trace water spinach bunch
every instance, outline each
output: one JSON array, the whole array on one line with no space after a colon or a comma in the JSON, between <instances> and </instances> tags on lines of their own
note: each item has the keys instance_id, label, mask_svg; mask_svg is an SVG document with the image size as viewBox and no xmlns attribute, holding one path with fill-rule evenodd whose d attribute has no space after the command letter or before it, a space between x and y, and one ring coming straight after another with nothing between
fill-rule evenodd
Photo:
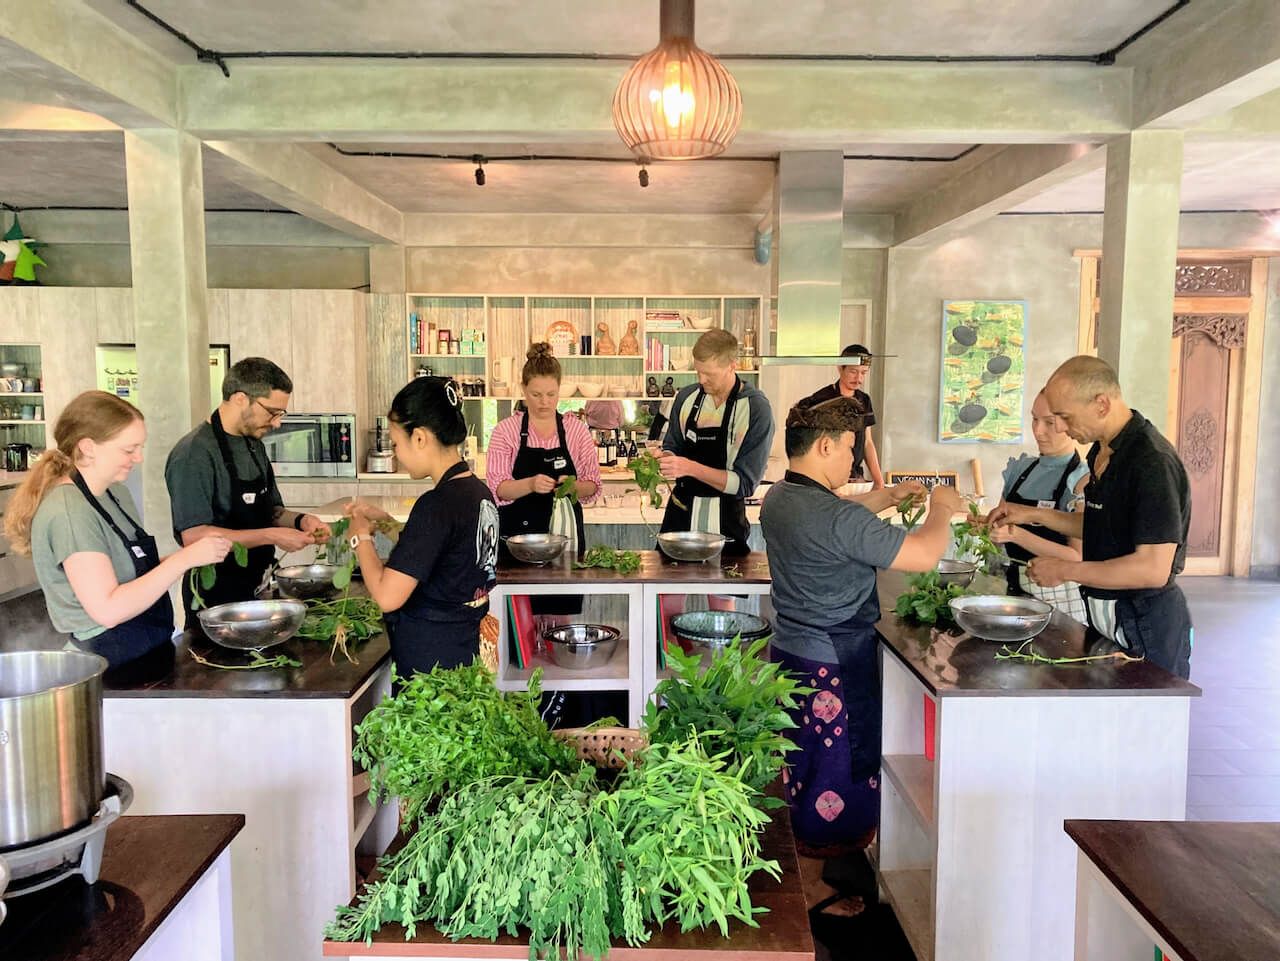
<instances>
[{"instance_id":1,"label":"water spinach bunch","mask_svg":"<svg viewBox=\"0 0 1280 961\"><path fill-rule=\"evenodd\" d=\"M954 623L949 603L951 599L971 593L957 584L942 584L938 571L933 571L908 574L906 580L907 588L895 601L895 613L900 617L913 619L923 624Z\"/></svg>"},{"instance_id":2,"label":"water spinach bunch","mask_svg":"<svg viewBox=\"0 0 1280 961\"><path fill-rule=\"evenodd\" d=\"M968 519L952 525L952 533L955 540L957 557L975 557L988 572L999 566L999 562L1004 556L1003 550L993 542L990 536L989 528L976 503L970 503Z\"/></svg>"},{"instance_id":3,"label":"water spinach bunch","mask_svg":"<svg viewBox=\"0 0 1280 961\"><path fill-rule=\"evenodd\" d=\"M450 670L438 667L405 681L396 697L387 696L356 728L355 760L371 774L371 797L397 796L404 800L410 817L420 814L430 800L454 792L471 783L496 776L543 778L557 772L572 772L582 766L573 748L553 737L539 713L541 670L535 671L525 692L499 692L480 663Z\"/></svg>"},{"instance_id":4,"label":"water spinach bunch","mask_svg":"<svg viewBox=\"0 0 1280 961\"><path fill-rule=\"evenodd\" d=\"M642 558L637 551L621 551L606 545L594 545L583 554L582 558L574 563L575 569L598 568L611 569L625 575L639 570L642 565Z\"/></svg>"},{"instance_id":5,"label":"water spinach bunch","mask_svg":"<svg viewBox=\"0 0 1280 961\"><path fill-rule=\"evenodd\" d=\"M793 745L782 733L797 726L791 716L811 689L804 687L790 674L761 656L768 639L759 639L746 648L737 637L714 656L709 667L703 670L700 657L672 649L666 657L673 674L659 683L642 722L652 743L676 743L688 738L691 730L699 734L711 756L726 755L729 770L755 792L760 792L778 776ZM761 807L781 807L782 801L757 794Z\"/></svg>"},{"instance_id":6,"label":"water spinach bunch","mask_svg":"<svg viewBox=\"0 0 1280 961\"><path fill-rule=\"evenodd\" d=\"M190 569L188 576L188 583L192 596L193 609L198 610L207 606L201 592L210 590L216 582L216 565L209 564ZM242 544L238 542L232 542L233 554L236 564L242 568L246 567L248 562L248 549Z\"/></svg>"},{"instance_id":7,"label":"water spinach bunch","mask_svg":"<svg viewBox=\"0 0 1280 961\"><path fill-rule=\"evenodd\" d=\"M568 498L570 504L575 504L579 503L579 497L577 491L577 481L576 477L570 475L563 478L558 484L553 493L554 498L557 502L562 499Z\"/></svg>"},{"instance_id":8,"label":"water spinach bunch","mask_svg":"<svg viewBox=\"0 0 1280 961\"><path fill-rule=\"evenodd\" d=\"M655 509L662 506L662 496L658 489L660 484L666 487L670 496L674 499L674 493L669 482L662 476L658 457L651 451L647 449L636 458L631 459L628 465L632 471L634 480L642 495L640 502L641 519L652 536L654 532L644 513L645 502ZM675 504L683 509L684 505L676 499Z\"/></svg>"}]
</instances>

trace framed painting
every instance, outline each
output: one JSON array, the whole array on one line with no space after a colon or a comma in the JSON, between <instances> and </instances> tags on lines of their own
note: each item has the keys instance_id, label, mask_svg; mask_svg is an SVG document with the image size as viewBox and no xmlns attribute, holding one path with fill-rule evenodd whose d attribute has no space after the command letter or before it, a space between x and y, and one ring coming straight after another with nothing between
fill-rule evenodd
<instances>
[{"instance_id":1,"label":"framed painting","mask_svg":"<svg viewBox=\"0 0 1280 961\"><path fill-rule=\"evenodd\" d=\"M1025 346L1027 305L1025 301L947 300L943 301L943 327L939 417L939 442L944 443L1021 443L1023 439L1023 400L1025 388Z\"/></svg>"}]
</instances>

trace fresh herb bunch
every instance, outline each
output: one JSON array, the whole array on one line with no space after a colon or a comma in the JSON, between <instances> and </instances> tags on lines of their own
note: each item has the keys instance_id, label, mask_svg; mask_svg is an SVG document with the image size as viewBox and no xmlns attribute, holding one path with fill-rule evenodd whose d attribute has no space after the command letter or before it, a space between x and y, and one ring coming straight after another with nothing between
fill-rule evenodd
<instances>
[{"instance_id":1,"label":"fresh herb bunch","mask_svg":"<svg viewBox=\"0 0 1280 961\"><path fill-rule=\"evenodd\" d=\"M638 488L647 498L651 506L656 509L662 505L662 497L658 490L659 483L670 486L661 474L658 457L651 451L647 449L636 458L629 461L629 465Z\"/></svg>"},{"instance_id":2,"label":"fresh herb bunch","mask_svg":"<svg viewBox=\"0 0 1280 961\"><path fill-rule=\"evenodd\" d=\"M955 623L948 603L952 599L970 593L958 584L942 584L938 571L934 571L908 574L906 579L907 589L896 599L895 612L899 617L912 618L922 623L932 625L941 622Z\"/></svg>"},{"instance_id":3,"label":"fresh herb bunch","mask_svg":"<svg viewBox=\"0 0 1280 961\"><path fill-rule=\"evenodd\" d=\"M577 491L577 481L576 477L570 475L563 478L556 487L554 491L554 499L557 500L568 498L570 504L575 504L579 502L579 497Z\"/></svg>"},{"instance_id":4,"label":"fresh herb bunch","mask_svg":"<svg viewBox=\"0 0 1280 961\"><path fill-rule=\"evenodd\" d=\"M190 650L191 657L202 665L213 668L225 670L252 670L266 668L301 667L303 663L284 654L267 657L258 650L249 651L250 659L248 663L239 665L224 664L211 661L194 651Z\"/></svg>"},{"instance_id":5,"label":"fresh herb bunch","mask_svg":"<svg viewBox=\"0 0 1280 961\"><path fill-rule=\"evenodd\" d=\"M746 880L758 869L780 879L778 863L760 858L759 834L770 817L753 806L759 796L735 773L729 752L709 758L701 742L716 739L707 734L676 743L654 743L640 751L639 762L626 768L614 792L600 797L599 804L610 812L621 836L629 871L642 899L645 917L658 925L675 918L683 931L715 924L727 938L729 917L755 927L754 915L767 909L751 906Z\"/></svg>"},{"instance_id":6,"label":"fresh herb bunch","mask_svg":"<svg viewBox=\"0 0 1280 961\"><path fill-rule=\"evenodd\" d=\"M796 726L787 712L798 708L802 697L812 692L775 664L760 657L768 639L761 639L744 648L738 637L719 651L704 672L700 657L672 649L666 655L674 674L658 684L642 722L652 743L675 743L687 739L692 729L703 738L707 750L713 757L729 751L729 770L755 792L761 791L778 776L785 762L784 754L795 747L781 732ZM761 795L756 800L763 807L781 807L782 801Z\"/></svg>"},{"instance_id":7,"label":"fresh herb bunch","mask_svg":"<svg viewBox=\"0 0 1280 961\"><path fill-rule=\"evenodd\" d=\"M909 495L896 505L896 509L901 519L902 525L907 532L911 531L919 524L927 510L927 502L922 499L917 499L916 495Z\"/></svg>"},{"instance_id":8,"label":"fresh herb bunch","mask_svg":"<svg viewBox=\"0 0 1280 961\"><path fill-rule=\"evenodd\" d=\"M526 692L499 692L481 664L464 667L448 669L439 667L405 681L396 697L386 697L356 728L357 742L352 755L371 775L371 797L397 796L407 801L412 815L433 797L451 793L473 782L496 776L545 778L556 772L570 772L581 766L573 748L553 737L538 711L541 671L535 669Z\"/></svg>"},{"instance_id":9,"label":"fresh herb bunch","mask_svg":"<svg viewBox=\"0 0 1280 961\"><path fill-rule=\"evenodd\" d=\"M638 886L627 870L621 837L608 812L597 805L598 791L589 768L572 775L555 774L544 780L494 778L475 782L444 799L437 812L425 818L407 845L393 856L380 860L380 879L368 886L355 907L339 907L336 920L326 928L326 937L345 941L370 940L383 923L400 922L412 939L417 921L429 921L452 940L471 937L494 939L503 932L516 936L520 928L528 929L530 961L540 956L578 958L581 952L598 959L607 955L613 934L636 946L647 938Z\"/></svg>"},{"instance_id":10,"label":"fresh herb bunch","mask_svg":"<svg viewBox=\"0 0 1280 961\"><path fill-rule=\"evenodd\" d=\"M330 657L331 661L339 651L352 663L359 663L348 650L348 645L363 642L383 630L382 610L372 598L347 596L334 600L314 599L307 601L307 612L297 636L312 640L333 641ZM350 576L348 572L346 580L349 588ZM335 585L338 578L335 574Z\"/></svg>"},{"instance_id":11,"label":"fresh herb bunch","mask_svg":"<svg viewBox=\"0 0 1280 961\"><path fill-rule=\"evenodd\" d=\"M207 606L201 592L210 590L216 582L216 565L209 564L190 569L188 576L188 582L192 597L192 604L194 609L199 610ZM232 547L235 563L242 568L246 567L248 562L248 550L246 546L238 542L233 542Z\"/></svg>"},{"instance_id":12,"label":"fresh herb bunch","mask_svg":"<svg viewBox=\"0 0 1280 961\"><path fill-rule=\"evenodd\" d=\"M988 572L998 566L998 562L1004 555L1003 550L991 540L989 529L976 503L969 503L969 517L965 520L952 525L952 531L956 544L956 555L960 557L973 556L977 558Z\"/></svg>"},{"instance_id":13,"label":"fresh herb bunch","mask_svg":"<svg viewBox=\"0 0 1280 961\"><path fill-rule=\"evenodd\" d=\"M574 567L578 569L593 568L611 569L625 575L640 569L642 562L640 554L635 551L620 551L606 545L595 545L585 552L580 561L575 562Z\"/></svg>"}]
</instances>

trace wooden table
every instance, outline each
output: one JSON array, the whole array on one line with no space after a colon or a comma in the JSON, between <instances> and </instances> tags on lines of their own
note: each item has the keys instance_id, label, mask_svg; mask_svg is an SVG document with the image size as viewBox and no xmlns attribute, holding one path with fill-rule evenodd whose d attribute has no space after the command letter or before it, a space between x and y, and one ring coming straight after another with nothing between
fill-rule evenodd
<instances>
[{"instance_id":1,"label":"wooden table","mask_svg":"<svg viewBox=\"0 0 1280 961\"><path fill-rule=\"evenodd\" d=\"M761 837L761 857L778 861L782 878L778 881L759 871L747 882L753 905L768 907L768 913L757 915L758 929L730 920L728 938L722 937L717 928L680 933L678 925L668 925L654 932L647 943L634 948L621 941L610 949L607 961L675 961L703 955L711 961L812 961L815 954L787 809L775 809ZM372 944L324 941L323 955L338 958L445 959L472 958L528 960L528 942L503 935L495 942L471 938L453 943L429 925L419 925L414 938L406 942L402 926L388 923L375 936Z\"/></svg>"},{"instance_id":2,"label":"wooden table","mask_svg":"<svg viewBox=\"0 0 1280 961\"><path fill-rule=\"evenodd\" d=\"M107 829L99 880L90 886L79 875L46 889L7 901L9 917L0 927L0 958L30 961L232 961L230 852L225 850L246 823L243 815L220 815L152 817L125 816Z\"/></svg>"},{"instance_id":3,"label":"wooden table","mask_svg":"<svg viewBox=\"0 0 1280 961\"><path fill-rule=\"evenodd\" d=\"M1060 828L1065 818L1183 819L1185 812L1190 700L1200 689L1150 663L1107 661L1068 667L995 659L1001 645L958 633L950 634L901 620L890 607L905 585L901 573L880 574L883 699L883 780L878 868L885 889L919 961L1014 961L1070 958L1073 929L1076 852ZM1032 646L1046 656L1081 655L1090 643L1082 626L1057 613ZM934 759L925 750L925 705L935 716Z\"/></svg>"},{"instance_id":4,"label":"wooden table","mask_svg":"<svg viewBox=\"0 0 1280 961\"><path fill-rule=\"evenodd\" d=\"M1152 958L1154 945L1171 961L1277 961L1280 957L1280 823L1231 823L1067 820L1064 831L1078 846L1075 961L1117 958Z\"/></svg>"},{"instance_id":5,"label":"wooden table","mask_svg":"<svg viewBox=\"0 0 1280 961\"><path fill-rule=\"evenodd\" d=\"M349 900L355 886L355 853L381 853L394 835L398 818L394 808L370 803L367 776L355 770L351 759L353 728L390 688L390 662L387 638L380 634L354 649L355 665L338 654L331 663L329 644L294 638L266 652L286 654L302 662L302 667L227 672L198 664L189 654L193 650L220 664L245 663L244 655L216 647L196 627L182 635L172 670L152 679L105 687L103 713L106 769L129 780L136 792L131 814L190 814L220 811L242 812L248 819L242 843L233 849L236 961L312 961L319 956L315 936L336 905Z\"/></svg>"}]
</instances>

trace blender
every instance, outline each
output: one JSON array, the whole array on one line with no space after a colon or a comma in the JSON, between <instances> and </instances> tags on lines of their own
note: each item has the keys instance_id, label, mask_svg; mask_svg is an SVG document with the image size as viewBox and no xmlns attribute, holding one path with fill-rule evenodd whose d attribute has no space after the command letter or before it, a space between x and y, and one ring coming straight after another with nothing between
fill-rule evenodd
<instances>
[{"instance_id":1,"label":"blender","mask_svg":"<svg viewBox=\"0 0 1280 961\"><path fill-rule=\"evenodd\" d=\"M395 465L390 436L387 416L379 416L375 418L375 423L367 454L366 469L368 473L395 473Z\"/></svg>"}]
</instances>

